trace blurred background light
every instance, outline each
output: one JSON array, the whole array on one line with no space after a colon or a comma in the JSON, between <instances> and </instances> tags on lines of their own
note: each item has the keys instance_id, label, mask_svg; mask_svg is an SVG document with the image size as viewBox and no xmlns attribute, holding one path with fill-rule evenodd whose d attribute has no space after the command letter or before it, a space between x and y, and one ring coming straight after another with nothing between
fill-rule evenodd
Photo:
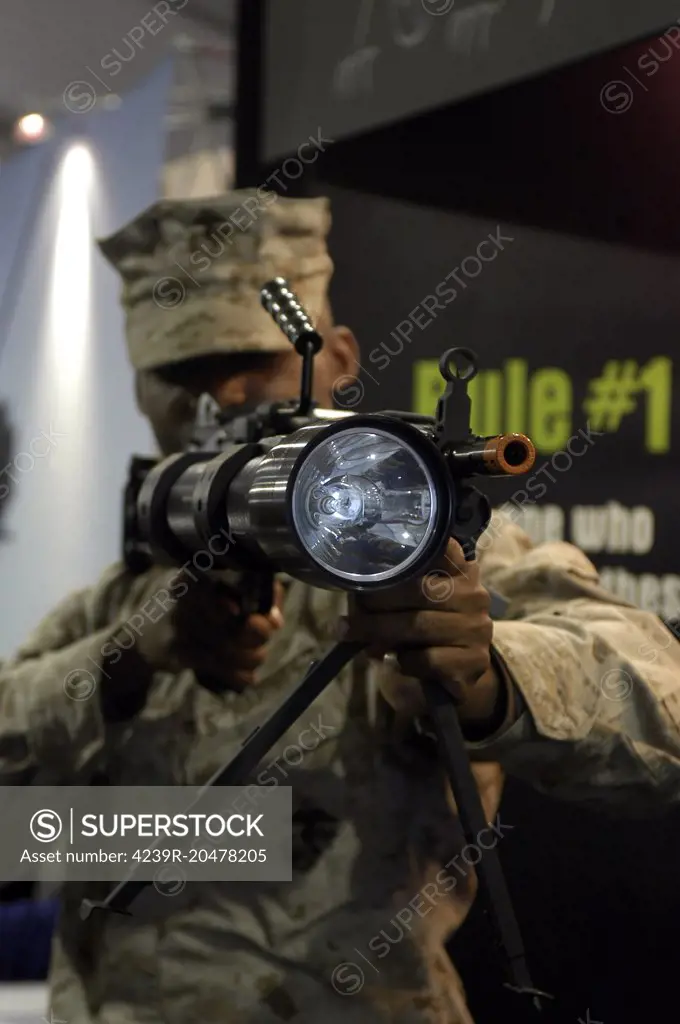
<instances>
[{"instance_id":1,"label":"blurred background light","mask_svg":"<svg viewBox=\"0 0 680 1024\"><path fill-rule=\"evenodd\" d=\"M14 133L14 139L19 144L34 144L44 141L50 134L50 126L48 121L39 113L29 113L19 118L15 124Z\"/></svg>"}]
</instances>

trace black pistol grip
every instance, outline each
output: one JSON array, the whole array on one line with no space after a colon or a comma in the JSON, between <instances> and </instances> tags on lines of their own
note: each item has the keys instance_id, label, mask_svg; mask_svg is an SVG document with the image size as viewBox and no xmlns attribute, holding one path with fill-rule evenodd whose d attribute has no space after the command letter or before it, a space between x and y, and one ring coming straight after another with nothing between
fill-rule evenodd
<instances>
[{"instance_id":1,"label":"black pistol grip","mask_svg":"<svg viewBox=\"0 0 680 1024\"><path fill-rule=\"evenodd\" d=\"M254 614L268 615L274 604L274 577L267 573L255 573L244 576L242 593L240 594L241 616L243 620Z\"/></svg>"}]
</instances>

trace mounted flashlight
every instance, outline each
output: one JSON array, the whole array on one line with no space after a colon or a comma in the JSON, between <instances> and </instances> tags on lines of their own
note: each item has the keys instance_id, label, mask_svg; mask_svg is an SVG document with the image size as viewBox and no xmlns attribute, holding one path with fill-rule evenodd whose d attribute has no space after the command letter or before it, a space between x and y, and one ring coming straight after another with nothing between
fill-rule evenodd
<instances>
[{"instance_id":1,"label":"mounted flashlight","mask_svg":"<svg viewBox=\"0 0 680 1024\"><path fill-rule=\"evenodd\" d=\"M256 607L270 611L274 573L281 571L320 588L362 591L392 587L426 573L441 557L451 536L459 541L468 560L474 558L476 542L491 518L488 500L469 482L477 475L519 475L529 470L537 457L533 443L521 433L482 438L471 433L468 383L477 373L476 355L467 349L451 349L439 361L445 387L434 418L399 412L360 414L321 409L312 401L313 361L323 342L285 281L277 278L262 289L262 303L302 357L300 400L272 403L230 414L216 408L198 424L190 449L156 464L149 460L134 459L125 496L125 560L131 570L143 571L154 563L180 566L209 552L211 569L241 571L240 591L244 614L255 609L247 595L256 595ZM322 657L276 711L255 730L209 785L239 786L249 782L264 756L363 647L344 640ZM467 841L472 844L487 825L452 699L439 684L425 680L422 684ZM489 849L476 869L509 963L513 989L536 999L539 994L532 986L517 925L496 853ZM84 901L83 917L97 907L124 912L146 883L129 878L99 904Z\"/></svg>"},{"instance_id":2,"label":"mounted flashlight","mask_svg":"<svg viewBox=\"0 0 680 1024\"><path fill-rule=\"evenodd\" d=\"M473 554L474 542L487 525L491 513L485 498L467 482L475 475L511 475L527 472L536 457L533 444L523 435L513 434L481 439L469 432L470 405L466 384L476 372L475 356L469 350L453 349L440 361L447 388L434 419L405 413L355 414L319 409L311 399L313 355L319 350L319 338L286 283L277 279L263 289L263 302L303 356L301 398L296 404L274 403L226 421L216 410L213 428L202 426L204 437L191 449L138 472L136 490L127 502L126 553L160 564L181 565L201 551L211 551L213 568L266 572L282 571L318 587L359 591L390 587L426 572L443 551L451 535ZM228 538L216 553L211 538Z\"/></svg>"}]
</instances>

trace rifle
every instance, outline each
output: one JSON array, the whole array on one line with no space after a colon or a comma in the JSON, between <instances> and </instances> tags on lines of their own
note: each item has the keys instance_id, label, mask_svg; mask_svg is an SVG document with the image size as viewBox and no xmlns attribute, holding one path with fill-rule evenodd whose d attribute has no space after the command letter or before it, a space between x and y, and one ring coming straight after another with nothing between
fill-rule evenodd
<instances>
[{"instance_id":1,"label":"rifle","mask_svg":"<svg viewBox=\"0 0 680 1024\"><path fill-rule=\"evenodd\" d=\"M163 460L133 459L125 497L124 555L127 565L139 573L154 564L179 565L208 547L216 570L239 570L249 587L242 594L242 615L271 609L274 575L282 571L313 586L359 592L388 588L425 574L438 560L451 536L459 542L468 561L474 559L477 540L489 523L491 512L487 499L469 482L476 476L513 476L528 472L537 457L533 443L522 433L480 438L470 430L471 403L466 384L477 374L477 357L470 349L454 348L443 354L439 366L446 385L433 417L390 411L366 415L318 408L312 399L313 360L324 342L284 279L278 278L263 286L260 301L302 357L300 396L296 402L273 402L229 416L213 407L186 451ZM340 642L319 660L273 714L253 731L230 761L204 786L244 786L273 745L362 649L361 643ZM439 683L425 680L422 684L440 753L457 805L467 843L487 826L453 699ZM540 1004L526 962L522 941L496 850L489 850L476 868L509 968L509 987ZM82 917L99 908L124 913L149 882L134 879L134 872L101 902L83 901ZM210 538L227 535L230 541L224 551L215 554Z\"/></svg>"}]
</instances>

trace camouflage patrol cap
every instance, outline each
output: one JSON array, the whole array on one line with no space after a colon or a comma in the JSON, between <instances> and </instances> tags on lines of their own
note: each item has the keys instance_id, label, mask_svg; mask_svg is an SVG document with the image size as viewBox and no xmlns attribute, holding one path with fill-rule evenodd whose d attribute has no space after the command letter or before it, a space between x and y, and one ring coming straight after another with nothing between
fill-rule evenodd
<instances>
[{"instance_id":1,"label":"camouflage patrol cap","mask_svg":"<svg viewBox=\"0 0 680 1024\"><path fill-rule=\"evenodd\" d=\"M135 370L152 369L182 360L215 353L274 352L290 349L290 343L259 304L260 287L276 275L286 278L312 319L317 322L323 310L333 266L325 243L330 226L330 203L324 198L302 200L279 197L260 188L232 192L204 200L160 200L112 236L98 242L99 248L123 279L122 302L126 315L126 336L130 359Z\"/></svg>"}]
</instances>

